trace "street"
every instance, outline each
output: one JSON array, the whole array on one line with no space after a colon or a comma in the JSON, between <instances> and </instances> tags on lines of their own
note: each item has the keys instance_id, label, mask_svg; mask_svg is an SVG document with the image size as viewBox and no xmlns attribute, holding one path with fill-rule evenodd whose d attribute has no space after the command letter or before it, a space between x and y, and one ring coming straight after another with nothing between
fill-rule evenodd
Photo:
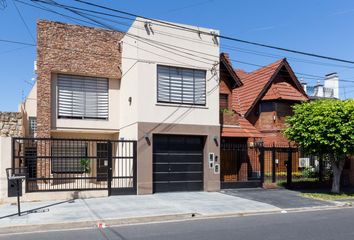
<instances>
[{"instance_id":1,"label":"street","mask_svg":"<svg viewBox=\"0 0 354 240\"><path fill-rule=\"evenodd\" d=\"M8 239L15 240L26 239L30 240L45 239L55 240L64 239L70 240L93 239L115 239L119 240L138 239L149 239L153 240L166 239L172 240L183 239L216 239L233 240L238 239L247 240L256 239L271 240L284 239L291 240L300 239L313 240L354 239L353 223L354 221L354 208L347 208L345 209L316 211L308 212L288 213L240 217L231 217L174 222L160 223L114 227L110 227L103 229L94 228L90 229L83 229L64 231L44 232L23 234L5 235L0 236L0 239Z\"/></svg>"}]
</instances>

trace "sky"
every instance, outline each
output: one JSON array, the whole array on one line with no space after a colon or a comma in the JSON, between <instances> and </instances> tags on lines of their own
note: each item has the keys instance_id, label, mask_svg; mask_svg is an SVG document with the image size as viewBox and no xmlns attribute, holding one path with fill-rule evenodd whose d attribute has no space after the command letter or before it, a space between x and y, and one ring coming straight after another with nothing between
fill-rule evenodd
<instances>
[{"instance_id":1,"label":"sky","mask_svg":"<svg viewBox=\"0 0 354 240\"><path fill-rule=\"evenodd\" d=\"M220 30L220 34L251 41L354 61L354 0L299 0L295 1L273 0L180 0L176 1L156 0L99 0L87 0L103 5L117 9L135 13L147 17ZM337 72L340 78L340 95L342 99L354 97L354 65L320 59L268 49L221 39L221 51L230 53L230 58L241 62L233 62L234 67L250 72L258 68L250 64L261 65L267 65L286 56L291 66L296 73L323 76L328 73ZM36 47L0 42L0 111L17 111L19 103L25 98L30 90L36 76L33 70L36 53ZM36 20L43 19L72 23L70 19L16 2L17 10L13 0L0 0L0 39L31 43L35 43L36 31ZM302 80L314 86L319 78L298 75L299 80ZM61 3L79 7L90 8L85 5L76 3L72 0L55 0ZM116 29L127 30L130 21L124 21L124 24L115 24ZM68 15L75 15L55 8L52 9ZM20 0L32 4L30 0Z\"/></svg>"}]
</instances>

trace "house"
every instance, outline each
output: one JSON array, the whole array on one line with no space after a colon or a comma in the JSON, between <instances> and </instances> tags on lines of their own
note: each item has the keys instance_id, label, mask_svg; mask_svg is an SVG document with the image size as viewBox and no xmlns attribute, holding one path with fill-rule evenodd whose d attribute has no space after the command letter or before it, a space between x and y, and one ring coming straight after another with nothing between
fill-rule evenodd
<instances>
[{"instance_id":1,"label":"house","mask_svg":"<svg viewBox=\"0 0 354 240\"><path fill-rule=\"evenodd\" d=\"M260 183L261 172L271 173L272 153L265 155L265 169L262 170L259 159L259 153L257 147L261 146L278 146L287 147L289 143L287 139L283 136L282 131L285 127L285 118L292 113L291 105L309 100L305 92L286 59L281 59L269 65L248 73L238 69L234 70L230 60L228 54L222 53L220 57L220 63L223 67L220 71L221 84L220 89L221 129L221 188L258 186ZM273 155L278 159L279 163L276 167L278 171L286 171L285 163L287 156L280 152ZM297 169L298 164L295 160L293 169Z\"/></svg>"},{"instance_id":2,"label":"house","mask_svg":"<svg viewBox=\"0 0 354 240\"><path fill-rule=\"evenodd\" d=\"M312 86L308 85L307 84L306 82L302 82L303 87L305 91L311 100L322 99L328 98L331 99L339 99L339 79L338 74L336 72L325 75L324 81L324 85L318 80L316 85Z\"/></svg>"},{"instance_id":3,"label":"house","mask_svg":"<svg viewBox=\"0 0 354 240\"><path fill-rule=\"evenodd\" d=\"M219 111L219 43L215 30L190 26L186 27L213 34L208 35L182 30L187 25L177 25L174 29L159 21L149 21L137 18L126 33L90 27L39 20L37 26L37 58L36 63L37 81L21 108L27 122L26 139L14 140L15 155L14 160L16 167L26 166L30 174L26 189L30 192L87 190L91 191L109 189L109 194L118 193L150 194L155 192L200 190L209 191L216 191L220 189L220 179L218 169L219 144L220 138ZM210 155L215 161L216 169L209 167Z\"/></svg>"}]
</instances>

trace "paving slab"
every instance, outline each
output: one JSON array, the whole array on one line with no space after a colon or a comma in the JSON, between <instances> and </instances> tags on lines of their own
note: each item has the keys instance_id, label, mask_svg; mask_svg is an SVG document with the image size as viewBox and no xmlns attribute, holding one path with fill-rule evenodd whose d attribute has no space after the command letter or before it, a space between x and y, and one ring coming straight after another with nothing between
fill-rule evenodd
<instances>
[{"instance_id":1,"label":"paving slab","mask_svg":"<svg viewBox=\"0 0 354 240\"><path fill-rule=\"evenodd\" d=\"M269 211L276 211L281 209L270 204L260 202L241 197L215 192L182 192L180 193L167 193L148 195L126 196L116 196L100 198L82 199L77 199L69 201L28 202L22 203L21 208L24 213L20 216L15 215L17 211L17 206L8 204L0 205L0 225L2 228L10 226L40 225L73 222L102 221L112 219L128 219L145 217L162 216L193 213L207 216L214 215Z\"/></svg>"},{"instance_id":2,"label":"paving slab","mask_svg":"<svg viewBox=\"0 0 354 240\"><path fill-rule=\"evenodd\" d=\"M301 192L284 189L268 189L256 188L254 189L233 189L223 190L222 193L233 196L260 202L266 203L283 209L296 208L322 207L327 206L336 206L335 202L318 200L307 198L301 196Z\"/></svg>"}]
</instances>

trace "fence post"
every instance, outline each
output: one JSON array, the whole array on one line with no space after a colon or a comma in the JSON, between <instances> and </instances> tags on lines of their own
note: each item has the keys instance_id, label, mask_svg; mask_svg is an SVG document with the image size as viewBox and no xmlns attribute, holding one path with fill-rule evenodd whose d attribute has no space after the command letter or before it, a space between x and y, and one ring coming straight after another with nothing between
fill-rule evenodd
<instances>
[{"instance_id":1,"label":"fence post","mask_svg":"<svg viewBox=\"0 0 354 240\"><path fill-rule=\"evenodd\" d=\"M112 177L112 143L113 142L109 141L107 143L107 158L108 162L107 183L108 192L108 196L111 196Z\"/></svg>"},{"instance_id":2,"label":"fence post","mask_svg":"<svg viewBox=\"0 0 354 240\"><path fill-rule=\"evenodd\" d=\"M260 147L260 157L259 155L260 160L260 164L261 170L260 168L261 174L260 178L261 177L260 181L261 179L261 186L263 186L265 173L264 174L265 165L264 152L264 148L263 143Z\"/></svg>"},{"instance_id":3,"label":"fence post","mask_svg":"<svg viewBox=\"0 0 354 240\"><path fill-rule=\"evenodd\" d=\"M287 170L287 187L290 188L292 183L292 149L290 144L289 143L288 153Z\"/></svg>"},{"instance_id":4,"label":"fence post","mask_svg":"<svg viewBox=\"0 0 354 240\"><path fill-rule=\"evenodd\" d=\"M276 181L276 152L275 145L273 142L272 155L272 182L275 183Z\"/></svg>"},{"instance_id":5,"label":"fence post","mask_svg":"<svg viewBox=\"0 0 354 240\"><path fill-rule=\"evenodd\" d=\"M137 194L137 163L138 165L137 160L137 143L135 140L133 143L133 187L136 194Z\"/></svg>"},{"instance_id":6,"label":"fence post","mask_svg":"<svg viewBox=\"0 0 354 240\"><path fill-rule=\"evenodd\" d=\"M323 155L321 154L319 154L319 181L322 182L323 182Z\"/></svg>"}]
</instances>

